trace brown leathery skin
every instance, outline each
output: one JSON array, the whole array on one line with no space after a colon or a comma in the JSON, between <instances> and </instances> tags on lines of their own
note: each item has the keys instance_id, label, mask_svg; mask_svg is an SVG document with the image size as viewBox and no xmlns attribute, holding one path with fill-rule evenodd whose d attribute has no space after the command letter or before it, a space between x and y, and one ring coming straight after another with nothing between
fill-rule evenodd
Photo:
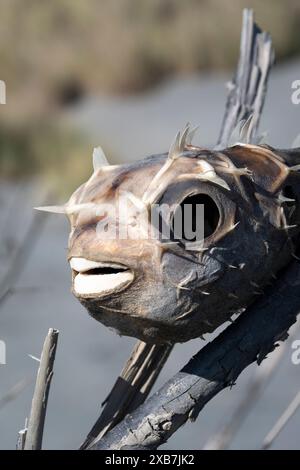
<instances>
[{"instance_id":1,"label":"brown leathery skin","mask_svg":"<svg viewBox=\"0 0 300 470\"><path fill-rule=\"evenodd\" d=\"M204 249L200 251L186 250L183 244L165 243L159 240L128 239L104 240L96 234L96 227L101 217L91 209L81 210L69 215L71 226L68 258L77 257L95 261L118 263L127 267L135 274L132 282L108 295L79 295L74 293L95 319L125 335L133 336L148 342L183 342L213 331L235 313L244 308L263 292L264 287L280 269L285 266L294 254L294 243L299 235L299 212L300 182L298 173L291 168L288 161L289 150L279 151L266 146L238 144L222 151L214 151L187 145L183 153L170 161L168 154L155 155L134 163L100 169L71 197L70 204L115 204L121 192L130 192L138 200L143 200L149 209L153 203L177 203L194 193L208 195L217 205L220 218L217 228L204 242ZM283 199L292 195L295 202ZM293 165L296 158L293 150ZM211 166L217 178L212 175Z\"/></svg>"}]
</instances>

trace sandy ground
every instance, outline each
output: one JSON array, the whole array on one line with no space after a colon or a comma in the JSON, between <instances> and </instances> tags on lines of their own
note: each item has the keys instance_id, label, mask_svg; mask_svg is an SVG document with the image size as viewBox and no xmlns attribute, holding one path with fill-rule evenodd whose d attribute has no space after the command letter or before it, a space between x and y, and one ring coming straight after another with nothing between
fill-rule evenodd
<instances>
[{"instance_id":1,"label":"sandy ground","mask_svg":"<svg viewBox=\"0 0 300 470\"><path fill-rule=\"evenodd\" d=\"M14 287L16 291L0 305L0 339L7 343L7 365L0 365L0 399L13 386L24 379L33 380L39 365L27 355L39 356L44 336L50 326L61 330L54 376L49 403L44 442L44 447L50 449L58 448L62 449L77 448L98 415L101 403L111 387L134 343L133 339L119 337L91 319L70 293L70 274L66 259L68 225L62 216L49 216L29 259ZM227 76L216 77L203 75L169 82L149 94L125 98L87 98L65 117L87 133L93 145L101 144L122 161L137 159L145 155L166 150L177 131L188 121L201 126L195 142L204 145L214 145L223 114ZM300 367L291 363L292 350L289 342L284 359L262 397L256 404L232 444L232 448L258 448L274 422L300 388ZM295 62L276 68L272 75L261 130L269 130L269 141L273 146L288 147L300 131L300 107L291 103L291 82L300 78L300 62ZM14 248L23 237L32 216L32 206L40 203L40 196L34 187L14 187L1 183L0 192L0 227L1 235L0 258L0 275L4 275ZM233 389L223 391L205 408L195 423L188 423L172 437L164 449L199 449L228 417L246 390L255 367L249 367L242 375ZM22 428L30 407L33 388L32 381L15 399L0 408L0 446L4 449L14 449L18 430ZM176 347L158 382L157 387L174 373L204 344L200 339ZM274 448L299 448L300 410L276 441ZM296 336L300 340L300 327Z\"/></svg>"}]
</instances>

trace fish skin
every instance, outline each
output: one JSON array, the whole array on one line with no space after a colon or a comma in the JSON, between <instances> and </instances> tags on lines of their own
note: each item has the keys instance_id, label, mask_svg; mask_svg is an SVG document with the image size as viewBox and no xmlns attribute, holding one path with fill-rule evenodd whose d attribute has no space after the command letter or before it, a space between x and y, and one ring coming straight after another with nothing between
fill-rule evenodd
<instances>
[{"instance_id":1,"label":"fish skin","mask_svg":"<svg viewBox=\"0 0 300 470\"><path fill-rule=\"evenodd\" d=\"M176 159L166 153L151 156L136 162L99 170L73 194L67 206L83 204L82 211L67 212L71 225L68 258L81 257L96 261L119 263L128 267L134 274L134 281L124 289L104 296L94 295L78 295L73 289L73 293L95 319L123 335L133 336L150 343L169 343L184 342L215 330L221 324L229 320L233 313L240 311L256 299L259 285L261 291L272 281L272 277L290 261L299 238L300 212L300 175L291 168L300 163L300 149L278 150L266 145L237 144L223 150L214 151L189 145L182 147L182 143L175 145ZM184 244L138 239L107 240L97 236L97 225L101 217L86 205L115 204L119 194L132 193L133 206L144 205L148 211L154 203L176 204L195 192L209 196L217 206L220 218L217 228L204 242L203 250L186 250ZM292 201L285 201L285 190ZM225 184L219 184L221 179Z\"/></svg>"}]
</instances>

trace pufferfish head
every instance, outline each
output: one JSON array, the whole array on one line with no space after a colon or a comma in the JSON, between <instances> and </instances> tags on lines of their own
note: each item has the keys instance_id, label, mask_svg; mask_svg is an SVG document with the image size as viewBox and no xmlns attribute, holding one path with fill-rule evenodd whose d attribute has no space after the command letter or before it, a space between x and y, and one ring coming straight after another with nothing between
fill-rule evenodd
<instances>
[{"instance_id":1,"label":"pufferfish head","mask_svg":"<svg viewBox=\"0 0 300 470\"><path fill-rule=\"evenodd\" d=\"M279 270L285 266L294 254L299 232L299 209L300 183L296 165L300 152L277 151L268 146L237 144L223 150L215 151L193 146L191 142L192 133L188 126L176 138L168 153L154 155L133 163L114 166L108 165L101 148L94 150L94 171L90 179L76 191L62 208L52 210L63 212L69 217L71 228L69 240L68 259L72 273L72 292L96 320L124 335L133 336L150 343L168 343L183 342L213 331L232 316L246 308L263 290Z\"/></svg>"}]
</instances>

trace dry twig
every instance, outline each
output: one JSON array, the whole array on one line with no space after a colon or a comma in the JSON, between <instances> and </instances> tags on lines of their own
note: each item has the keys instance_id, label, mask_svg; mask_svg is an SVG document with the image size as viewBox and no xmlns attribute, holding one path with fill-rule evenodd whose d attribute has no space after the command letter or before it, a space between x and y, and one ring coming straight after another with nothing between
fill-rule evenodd
<instances>
[{"instance_id":1,"label":"dry twig","mask_svg":"<svg viewBox=\"0 0 300 470\"><path fill-rule=\"evenodd\" d=\"M37 450L41 449L48 398L52 376L59 331L54 329L49 329L49 330L44 343L38 372L36 382L31 408L26 435L24 450Z\"/></svg>"},{"instance_id":2,"label":"dry twig","mask_svg":"<svg viewBox=\"0 0 300 470\"><path fill-rule=\"evenodd\" d=\"M154 384L172 349L172 346L146 344L140 341L136 344L131 354L107 399L103 403L105 406L101 414L80 449L86 449L92 444L94 440L102 437L128 414L138 407L146 399Z\"/></svg>"}]
</instances>

